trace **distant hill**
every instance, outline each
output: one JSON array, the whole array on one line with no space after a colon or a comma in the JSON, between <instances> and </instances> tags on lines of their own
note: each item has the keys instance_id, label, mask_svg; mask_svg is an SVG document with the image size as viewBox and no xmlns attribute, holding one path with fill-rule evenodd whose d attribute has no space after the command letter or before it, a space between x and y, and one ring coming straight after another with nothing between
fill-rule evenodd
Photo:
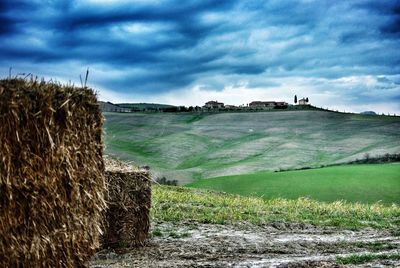
<instances>
[{"instance_id":1,"label":"distant hill","mask_svg":"<svg viewBox=\"0 0 400 268\"><path fill-rule=\"evenodd\" d=\"M129 112L150 111L148 110L153 111L160 109L170 108L176 106L164 104L148 103L120 103L116 104L109 102L99 101L100 106L102 111L105 112Z\"/></svg>"},{"instance_id":2,"label":"distant hill","mask_svg":"<svg viewBox=\"0 0 400 268\"><path fill-rule=\"evenodd\" d=\"M119 103L117 104L119 107L126 108L143 111L141 110L152 110L166 108L174 107L176 106L166 104L148 103Z\"/></svg>"},{"instance_id":3,"label":"distant hill","mask_svg":"<svg viewBox=\"0 0 400 268\"><path fill-rule=\"evenodd\" d=\"M400 153L400 117L374 116L355 114L347 114L313 110L284 111L247 113L148 113L105 113L106 153L128 160L132 160L140 165L149 165L154 176L164 176L169 180L177 180L181 183L188 183L197 179L276 170L318 166L344 162L364 158L367 154L371 157L378 155Z\"/></svg>"},{"instance_id":4,"label":"distant hill","mask_svg":"<svg viewBox=\"0 0 400 268\"><path fill-rule=\"evenodd\" d=\"M100 101L98 102L100 106L100 107L103 112L130 112L130 109L127 109L114 104L110 102L106 102Z\"/></svg>"},{"instance_id":5,"label":"distant hill","mask_svg":"<svg viewBox=\"0 0 400 268\"><path fill-rule=\"evenodd\" d=\"M378 115L373 111L363 111L365 112L361 112L360 114L365 115Z\"/></svg>"}]
</instances>

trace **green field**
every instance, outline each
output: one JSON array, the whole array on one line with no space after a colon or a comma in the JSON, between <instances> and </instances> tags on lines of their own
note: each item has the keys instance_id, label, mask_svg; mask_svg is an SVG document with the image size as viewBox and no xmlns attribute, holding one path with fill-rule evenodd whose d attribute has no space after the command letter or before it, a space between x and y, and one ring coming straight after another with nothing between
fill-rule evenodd
<instances>
[{"instance_id":1,"label":"green field","mask_svg":"<svg viewBox=\"0 0 400 268\"><path fill-rule=\"evenodd\" d=\"M135 113L105 113L105 129L106 153L121 159L133 161L139 165L148 165L155 176L163 176L171 180L177 179L181 184L189 183L200 179L223 176L302 167L308 166L315 167L328 164L345 162L363 157L367 153L372 156L388 153L400 153L400 117L354 115L320 111L275 111L273 112L239 113L155 113L151 114Z\"/></svg>"},{"instance_id":2,"label":"green field","mask_svg":"<svg viewBox=\"0 0 400 268\"><path fill-rule=\"evenodd\" d=\"M189 187L210 189L247 196L258 196L266 199L281 198L296 199L300 197L306 197L317 200L330 202L338 200L344 200L353 202L372 203L380 201L387 204L395 203L400 204L400 163L390 164L352 165L330 167L317 169L279 172L263 172L207 179L203 179L189 185Z\"/></svg>"}]
</instances>

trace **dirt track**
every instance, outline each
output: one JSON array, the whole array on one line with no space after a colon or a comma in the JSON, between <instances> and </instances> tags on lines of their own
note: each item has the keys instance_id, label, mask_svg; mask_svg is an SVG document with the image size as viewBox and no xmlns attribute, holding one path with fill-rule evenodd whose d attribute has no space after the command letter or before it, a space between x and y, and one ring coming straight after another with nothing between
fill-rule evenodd
<instances>
[{"instance_id":1,"label":"dirt track","mask_svg":"<svg viewBox=\"0 0 400 268\"><path fill-rule=\"evenodd\" d=\"M341 267L335 261L337 256L345 256L353 254L372 253L376 254L389 253L400 253L400 239L398 231L394 231L366 229L359 231L339 230L332 228L325 228L302 224L289 224L281 222L276 222L261 227L248 224L224 225L198 224L189 222L176 224L172 223L157 223L153 225L153 236L148 247L140 249L132 249L117 253L111 250L104 250L98 253L90 264L91 268L98 267ZM372 263L364 264L358 267L400 267L400 261L380 260Z\"/></svg>"}]
</instances>

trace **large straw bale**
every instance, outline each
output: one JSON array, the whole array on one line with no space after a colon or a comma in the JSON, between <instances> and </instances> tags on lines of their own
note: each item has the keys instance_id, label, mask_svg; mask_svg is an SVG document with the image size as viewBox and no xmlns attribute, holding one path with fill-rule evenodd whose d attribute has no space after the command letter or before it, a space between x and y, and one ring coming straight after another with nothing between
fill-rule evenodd
<instances>
[{"instance_id":1,"label":"large straw bale","mask_svg":"<svg viewBox=\"0 0 400 268\"><path fill-rule=\"evenodd\" d=\"M99 245L101 222L105 205L104 196L105 190L102 135L103 119L94 92L87 88L79 88L34 80L6 79L0 81L0 263L0 267L82 267Z\"/></svg>"},{"instance_id":2,"label":"large straw bale","mask_svg":"<svg viewBox=\"0 0 400 268\"><path fill-rule=\"evenodd\" d=\"M143 246L146 242L150 225L150 218L149 216L151 204L151 181L148 172L142 171L135 171L127 172L115 171L106 171L106 179L108 186L108 192L107 203L108 207L106 211L105 230L103 237L102 245L104 248L129 247Z\"/></svg>"}]
</instances>

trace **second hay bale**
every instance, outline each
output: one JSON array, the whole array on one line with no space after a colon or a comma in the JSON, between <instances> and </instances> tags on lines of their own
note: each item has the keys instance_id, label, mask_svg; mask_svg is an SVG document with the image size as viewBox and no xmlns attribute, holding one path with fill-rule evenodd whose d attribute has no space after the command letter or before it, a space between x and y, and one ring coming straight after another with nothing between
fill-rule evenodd
<instances>
[{"instance_id":1,"label":"second hay bale","mask_svg":"<svg viewBox=\"0 0 400 268\"><path fill-rule=\"evenodd\" d=\"M151 181L148 173L144 171L132 171L128 172L114 171L106 171L106 179L109 192L107 198L108 208L106 212L106 226L102 244L104 248L110 247L112 248L129 246L128 247L144 246L147 238L150 226L151 189Z\"/></svg>"}]
</instances>

